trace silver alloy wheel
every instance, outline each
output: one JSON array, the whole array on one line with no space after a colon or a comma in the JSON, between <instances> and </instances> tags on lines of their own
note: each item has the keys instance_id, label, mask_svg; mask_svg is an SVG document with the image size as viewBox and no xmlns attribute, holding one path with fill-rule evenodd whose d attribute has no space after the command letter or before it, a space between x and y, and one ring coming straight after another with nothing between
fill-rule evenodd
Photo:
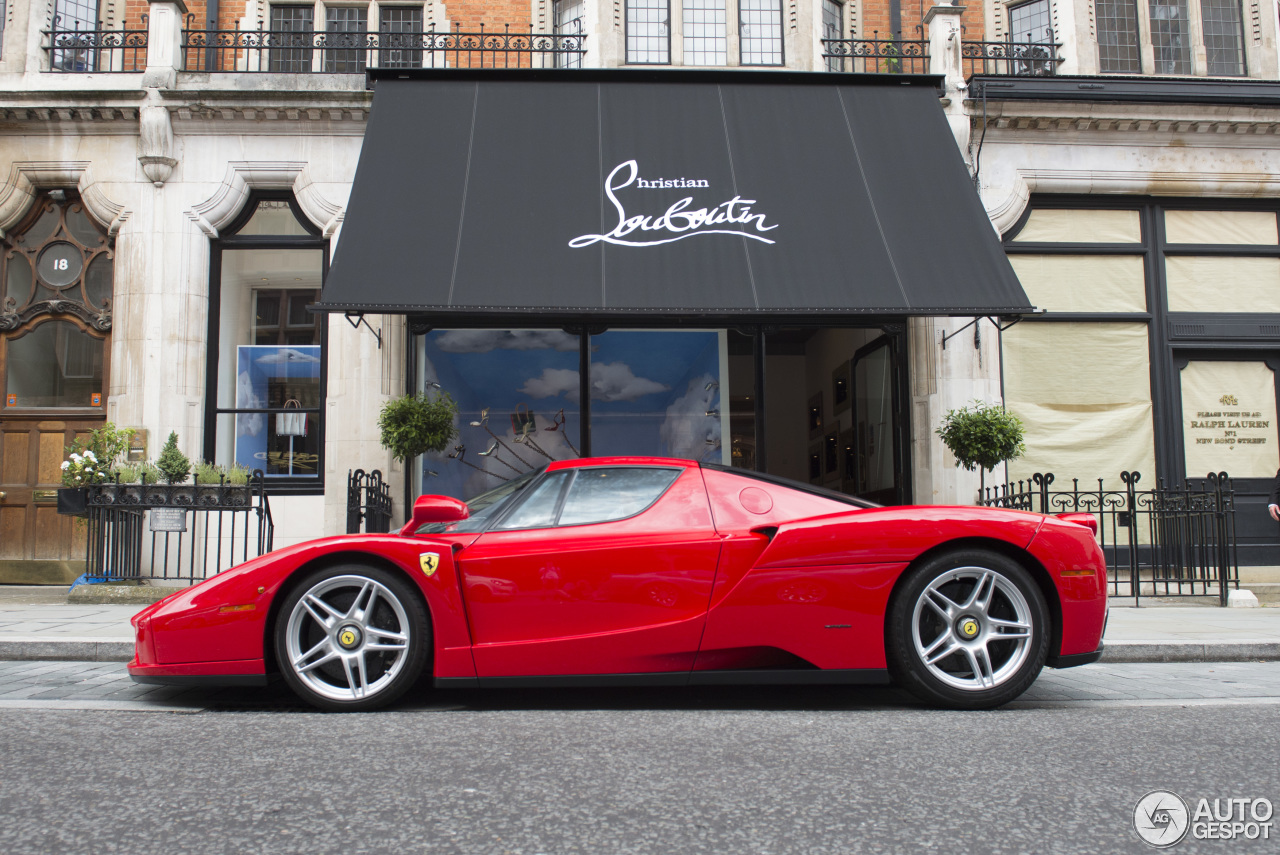
<instances>
[{"instance_id":1,"label":"silver alloy wheel","mask_svg":"<svg viewBox=\"0 0 1280 855\"><path fill-rule=\"evenodd\" d=\"M288 666L306 687L320 696L337 701L356 701L372 697L390 686L403 668L408 658L410 622L403 605L386 586L370 578L358 575L342 575L323 580L306 591L294 606L288 618L285 642Z\"/></svg>"},{"instance_id":2,"label":"silver alloy wheel","mask_svg":"<svg viewBox=\"0 0 1280 855\"><path fill-rule=\"evenodd\" d=\"M1018 672L1031 652L1032 611L1024 595L1010 579L988 567L966 566L953 569L934 578L917 598L912 617L912 640L919 660L934 678L956 689L975 692L989 690L1001 685Z\"/></svg>"}]
</instances>

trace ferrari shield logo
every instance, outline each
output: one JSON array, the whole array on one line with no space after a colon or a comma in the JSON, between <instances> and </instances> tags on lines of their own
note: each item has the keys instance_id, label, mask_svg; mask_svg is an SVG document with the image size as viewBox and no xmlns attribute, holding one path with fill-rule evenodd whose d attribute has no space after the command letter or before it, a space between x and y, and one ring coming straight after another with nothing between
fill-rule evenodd
<instances>
[{"instance_id":1,"label":"ferrari shield logo","mask_svg":"<svg viewBox=\"0 0 1280 855\"><path fill-rule=\"evenodd\" d=\"M440 557L438 553L430 552L420 553L420 566L425 575L430 576L434 574L438 568L440 563Z\"/></svg>"}]
</instances>

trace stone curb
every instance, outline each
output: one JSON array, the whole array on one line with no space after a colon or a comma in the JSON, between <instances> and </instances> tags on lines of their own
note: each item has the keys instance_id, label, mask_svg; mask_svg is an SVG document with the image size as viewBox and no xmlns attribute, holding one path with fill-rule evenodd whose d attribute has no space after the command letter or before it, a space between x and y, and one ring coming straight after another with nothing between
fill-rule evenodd
<instances>
[{"instance_id":1,"label":"stone curb","mask_svg":"<svg viewBox=\"0 0 1280 855\"><path fill-rule=\"evenodd\" d=\"M1229 662L1265 660L1270 661L1280 660L1280 642L1268 640L1253 640L1243 639L1236 641L1108 641L1100 661L1109 663Z\"/></svg>"},{"instance_id":2,"label":"stone curb","mask_svg":"<svg viewBox=\"0 0 1280 855\"><path fill-rule=\"evenodd\" d=\"M11 660L46 660L102 662L113 661L126 662L132 660L134 653L134 642L130 640L106 640L99 638L67 637L54 640L46 637L12 637L0 639L0 661Z\"/></svg>"},{"instance_id":3,"label":"stone curb","mask_svg":"<svg viewBox=\"0 0 1280 855\"><path fill-rule=\"evenodd\" d=\"M1267 640L1242 640L1238 641L1187 642L1143 641L1108 641L1101 661L1107 663L1158 663L1191 662L1280 661L1280 642ZM54 640L47 637L12 637L0 640L0 660L114 661L124 662L133 659L134 645L132 641L95 638L67 637Z\"/></svg>"}]
</instances>

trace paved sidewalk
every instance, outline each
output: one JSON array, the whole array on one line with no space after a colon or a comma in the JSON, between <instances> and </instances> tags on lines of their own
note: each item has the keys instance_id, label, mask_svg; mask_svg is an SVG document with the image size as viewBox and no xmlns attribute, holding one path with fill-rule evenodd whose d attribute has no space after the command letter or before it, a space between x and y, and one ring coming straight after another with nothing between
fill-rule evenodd
<instances>
[{"instance_id":1,"label":"paved sidewalk","mask_svg":"<svg viewBox=\"0 0 1280 855\"><path fill-rule=\"evenodd\" d=\"M1280 660L1280 608L1247 609L1176 605L1157 602L1135 609L1126 600L1112 603L1107 631L1104 662L1184 662ZM133 655L133 634L128 619L144 607L136 605L71 605L57 601L66 595L59 589L0 586L0 660L128 661Z\"/></svg>"}]
</instances>

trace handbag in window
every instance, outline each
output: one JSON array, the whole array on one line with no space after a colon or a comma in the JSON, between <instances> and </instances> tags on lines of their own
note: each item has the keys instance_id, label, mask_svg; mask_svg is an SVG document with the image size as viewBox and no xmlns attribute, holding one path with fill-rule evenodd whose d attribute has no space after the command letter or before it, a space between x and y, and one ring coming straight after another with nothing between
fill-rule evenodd
<instances>
[{"instance_id":1,"label":"handbag in window","mask_svg":"<svg viewBox=\"0 0 1280 855\"><path fill-rule=\"evenodd\" d=\"M305 437L307 433L307 414L301 411L301 402L296 399L288 399L283 406L287 410L297 410L293 412L277 413L276 418L276 434L280 436Z\"/></svg>"}]
</instances>

